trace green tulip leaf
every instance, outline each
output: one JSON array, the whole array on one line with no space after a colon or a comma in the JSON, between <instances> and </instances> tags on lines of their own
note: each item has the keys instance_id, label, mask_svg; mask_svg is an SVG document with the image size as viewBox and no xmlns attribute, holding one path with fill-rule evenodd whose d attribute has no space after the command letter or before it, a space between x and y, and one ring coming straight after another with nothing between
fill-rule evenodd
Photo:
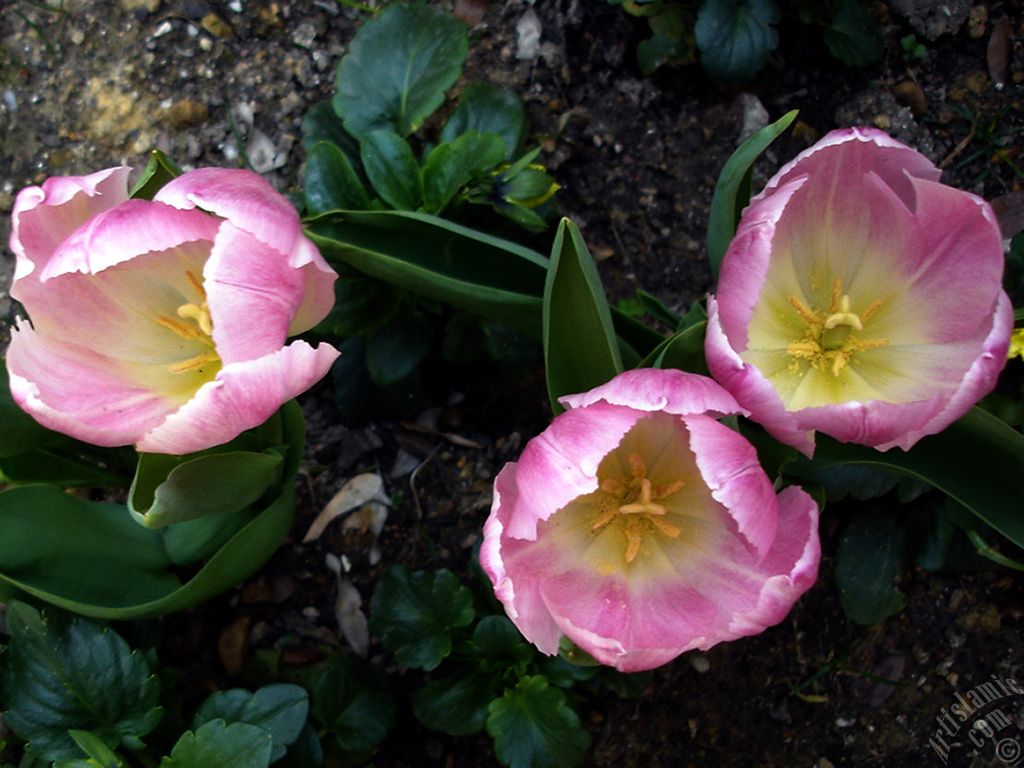
<instances>
[{"instance_id":1,"label":"green tulip leaf","mask_svg":"<svg viewBox=\"0 0 1024 768\"><path fill-rule=\"evenodd\" d=\"M565 410L557 400L564 395L585 392L608 381L624 370L610 311L596 266L576 226L566 218L562 220L552 248L552 257L545 289L543 308L544 345L548 392L555 416Z\"/></svg>"},{"instance_id":2,"label":"green tulip leaf","mask_svg":"<svg viewBox=\"0 0 1024 768\"><path fill-rule=\"evenodd\" d=\"M219 719L205 724L193 732L189 731L182 735L172 749L171 755L160 762L160 768L265 768L270 765L273 741L271 734L257 726L241 722L227 724Z\"/></svg>"},{"instance_id":3,"label":"green tulip leaf","mask_svg":"<svg viewBox=\"0 0 1024 768\"><path fill-rule=\"evenodd\" d=\"M40 425L15 402L10 392L9 376L6 365L0 365L0 434L4 435L0 443L0 459L24 453L39 448L69 440L64 435L47 429Z\"/></svg>"},{"instance_id":4,"label":"green tulip leaf","mask_svg":"<svg viewBox=\"0 0 1024 768\"><path fill-rule=\"evenodd\" d=\"M324 730L333 734L343 752L358 755L367 754L383 741L395 720L397 705L384 680L372 665L359 657L337 657L324 671L312 689L311 715L322 725Z\"/></svg>"},{"instance_id":5,"label":"green tulip leaf","mask_svg":"<svg viewBox=\"0 0 1024 768\"><path fill-rule=\"evenodd\" d=\"M138 470L129 495L129 509L140 522L150 528L158 528L209 515L230 514L244 509L258 500L266 491L279 482L283 458L280 452L270 451L260 453L237 451L202 455L194 458L149 454L140 455Z\"/></svg>"},{"instance_id":6,"label":"green tulip leaf","mask_svg":"<svg viewBox=\"0 0 1024 768\"><path fill-rule=\"evenodd\" d=\"M482 133L471 131L459 136L450 143L443 143L434 148L427 159L423 169L424 206L427 213L438 214L444 209L460 189L470 181L474 173L485 171L499 164L505 158L505 146L501 137L494 133Z\"/></svg>"},{"instance_id":7,"label":"green tulip leaf","mask_svg":"<svg viewBox=\"0 0 1024 768\"><path fill-rule=\"evenodd\" d=\"M375 130L363 138L360 145L361 159L368 178L374 189L387 204L398 210L416 210L423 198L423 186L421 170L408 143L393 130Z\"/></svg>"},{"instance_id":8,"label":"green tulip leaf","mask_svg":"<svg viewBox=\"0 0 1024 768\"><path fill-rule=\"evenodd\" d=\"M475 616L471 593L449 570L440 570L435 573L424 571L409 572L404 566L394 565L379 581L373 596L373 610L369 625L370 633L380 638L385 648L394 653L399 663L412 668L433 669L452 651L452 630L469 625Z\"/></svg>"},{"instance_id":9,"label":"green tulip leaf","mask_svg":"<svg viewBox=\"0 0 1024 768\"><path fill-rule=\"evenodd\" d=\"M19 485L44 483L66 488L124 488L129 483L128 478L86 459L75 450L75 441L65 438L51 448L37 448L12 456L0 456L0 475L7 482Z\"/></svg>"},{"instance_id":10,"label":"green tulip leaf","mask_svg":"<svg viewBox=\"0 0 1024 768\"><path fill-rule=\"evenodd\" d=\"M51 761L80 757L81 751L68 729L89 731L111 749L123 745L132 749L142 746L141 738L154 729L161 718L162 710L157 705L160 686L141 653L133 652L117 633L84 619L42 614L24 603L13 601L8 604L6 616L11 638L4 656L5 661L0 687L5 708L4 724L28 742L29 751Z\"/></svg>"},{"instance_id":11,"label":"green tulip leaf","mask_svg":"<svg viewBox=\"0 0 1024 768\"><path fill-rule=\"evenodd\" d=\"M824 30L824 39L831 53L848 66L865 66L879 60L884 53L884 41L878 24L865 6L857 0L837 0L833 22Z\"/></svg>"},{"instance_id":12,"label":"green tulip leaf","mask_svg":"<svg viewBox=\"0 0 1024 768\"><path fill-rule=\"evenodd\" d=\"M135 199L151 200L164 185L175 178L182 175L183 171L169 156L158 150L153 150L146 166L138 180L133 187L130 193L130 198Z\"/></svg>"},{"instance_id":13,"label":"green tulip leaf","mask_svg":"<svg viewBox=\"0 0 1024 768\"><path fill-rule=\"evenodd\" d=\"M273 743L270 761L275 762L284 756L287 747L297 740L305 725L309 706L309 698L306 690L297 685L286 683L277 683L264 686L253 692L242 689L235 689L213 692L199 708L193 719L193 729L197 729L206 723L219 719L228 724L237 723L246 723L262 728L271 735Z\"/></svg>"},{"instance_id":14,"label":"green tulip leaf","mask_svg":"<svg viewBox=\"0 0 1024 768\"><path fill-rule=\"evenodd\" d=\"M445 93L458 79L468 51L468 38L465 25L450 14L429 6L396 4L362 27L353 38L337 70L334 108L350 134L360 139L376 130L390 129L402 136L411 135L443 102Z\"/></svg>"},{"instance_id":15,"label":"green tulip leaf","mask_svg":"<svg viewBox=\"0 0 1024 768\"><path fill-rule=\"evenodd\" d=\"M702 321L675 333L667 338L646 357L638 367L673 368L703 375L709 375L704 354L704 343L707 321Z\"/></svg>"},{"instance_id":16,"label":"green tulip leaf","mask_svg":"<svg viewBox=\"0 0 1024 768\"><path fill-rule=\"evenodd\" d=\"M0 493L0 599L21 592L82 615L121 620L147 618L181 610L211 598L250 575L275 551L290 529L295 507L295 491L289 484L280 495L221 546L184 586L170 570L171 564L163 539L179 526L164 528L164 536L137 524L126 507L82 500L49 485L14 488ZM214 517L178 524L186 526L225 518Z\"/></svg>"},{"instance_id":17,"label":"green tulip leaf","mask_svg":"<svg viewBox=\"0 0 1024 768\"><path fill-rule=\"evenodd\" d=\"M347 212L321 217L309 223L308 233L328 261L350 265L369 275L395 286L485 317L536 338L540 337L540 310L547 260L535 251L426 214L394 211L378 212Z\"/></svg>"},{"instance_id":18,"label":"green tulip leaf","mask_svg":"<svg viewBox=\"0 0 1024 768\"><path fill-rule=\"evenodd\" d=\"M370 201L359 177L345 153L335 144L322 140L314 145L307 156L304 174L304 189L306 209L310 215L318 215L328 211L346 209L369 209Z\"/></svg>"},{"instance_id":19,"label":"green tulip leaf","mask_svg":"<svg viewBox=\"0 0 1024 768\"><path fill-rule=\"evenodd\" d=\"M866 625L876 624L903 609L904 597L894 587L894 581L905 573L908 564L906 532L890 509L869 508L859 511L841 535L836 557L835 578L843 608L850 621Z\"/></svg>"},{"instance_id":20,"label":"green tulip leaf","mask_svg":"<svg viewBox=\"0 0 1024 768\"><path fill-rule=\"evenodd\" d=\"M752 79L765 63L769 54L778 46L778 34L773 25L779 21L780 15L774 0L705 0L698 12L694 33L697 46L701 52L701 63L711 77L722 82L735 83Z\"/></svg>"},{"instance_id":21,"label":"green tulip leaf","mask_svg":"<svg viewBox=\"0 0 1024 768\"><path fill-rule=\"evenodd\" d=\"M529 125L522 99L516 94L485 83L473 83L466 86L461 92L458 105L446 122L440 136L441 143L452 143L459 137L472 131L496 134L503 140L505 153L504 158L510 160L521 151Z\"/></svg>"},{"instance_id":22,"label":"green tulip leaf","mask_svg":"<svg viewBox=\"0 0 1024 768\"><path fill-rule=\"evenodd\" d=\"M486 727L494 742L496 755L501 762L513 768L568 768L580 764L590 743L590 736L582 727L578 716L569 705L563 690L550 686L545 676L521 677L516 686L490 704Z\"/></svg>"},{"instance_id":23,"label":"green tulip leaf","mask_svg":"<svg viewBox=\"0 0 1024 768\"><path fill-rule=\"evenodd\" d=\"M90 501L65 493L53 486L37 485L11 488L0 493L0 584L21 589L46 599L46 595L59 595L69 603L63 606L75 611L75 604L84 603L120 607L158 600L179 587L178 579L167 570L170 564L159 534L139 526L123 506Z\"/></svg>"},{"instance_id":24,"label":"green tulip leaf","mask_svg":"<svg viewBox=\"0 0 1024 768\"><path fill-rule=\"evenodd\" d=\"M797 114L795 109L750 137L736 150L726 163L718 179L712 200L708 227L707 242L713 276L717 277L723 258L734 236L742 211L750 202L752 171L754 163L767 147L793 122Z\"/></svg>"},{"instance_id":25,"label":"green tulip leaf","mask_svg":"<svg viewBox=\"0 0 1024 768\"><path fill-rule=\"evenodd\" d=\"M908 451L893 449L883 452L864 446L839 442L819 434L813 463L803 459L793 462L786 470L798 474L809 465L818 469L845 464L874 466L900 473L933 485L969 509L982 520L1018 546L1024 547L1024 516L1019 515L1020 480L1024 475L1024 436L981 409L975 406L963 417L938 434L924 437Z\"/></svg>"}]
</instances>

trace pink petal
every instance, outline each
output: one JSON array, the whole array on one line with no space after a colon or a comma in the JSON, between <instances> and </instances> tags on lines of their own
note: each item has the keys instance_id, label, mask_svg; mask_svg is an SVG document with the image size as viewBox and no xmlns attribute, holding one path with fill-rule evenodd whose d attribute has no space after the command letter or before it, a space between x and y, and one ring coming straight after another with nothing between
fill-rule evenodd
<instances>
[{"instance_id":1,"label":"pink petal","mask_svg":"<svg viewBox=\"0 0 1024 768\"><path fill-rule=\"evenodd\" d=\"M732 619L728 630L736 637L749 636L781 622L790 611L798 598L811 587L817 578L821 552L818 531L818 507L811 497L799 487L788 487L778 495L778 536L771 551L761 564L762 571L767 577L759 594L756 607Z\"/></svg>"},{"instance_id":2,"label":"pink petal","mask_svg":"<svg viewBox=\"0 0 1024 768\"><path fill-rule=\"evenodd\" d=\"M938 183L914 179L913 184L918 202L912 251L904 254L898 267L910 277L911 293L908 299L927 309L927 325L930 337L937 342L954 341L975 335L980 325L991 315L993 298L1000 292L1004 261L1001 232L992 208L982 199L969 193Z\"/></svg>"},{"instance_id":3,"label":"pink petal","mask_svg":"<svg viewBox=\"0 0 1024 768\"><path fill-rule=\"evenodd\" d=\"M330 345L322 344L315 348L302 341L296 341L282 349L255 360L227 365L218 373L215 380L203 385L191 400L138 440L137 447L140 451L162 453L183 454L203 449L229 441L245 430L262 424L284 403L306 390L326 374L340 353Z\"/></svg>"},{"instance_id":4,"label":"pink petal","mask_svg":"<svg viewBox=\"0 0 1024 768\"><path fill-rule=\"evenodd\" d=\"M896 439L881 442L875 446L880 450L886 450L897 445L906 451L923 436L936 434L967 413L976 402L994 389L1000 374L1005 365L1014 322L1012 305L1007 295L1000 291L990 331L982 344L982 351L964 375L952 396L946 402L941 411L937 413L923 426Z\"/></svg>"},{"instance_id":5,"label":"pink petal","mask_svg":"<svg viewBox=\"0 0 1024 768\"><path fill-rule=\"evenodd\" d=\"M336 274L303 232L299 216L292 204L259 175L244 169L202 168L186 173L170 182L159 191L154 199L182 209L199 208L228 220L238 228L250 233L258 240L282 254L292 268L303 269L306 298L289 331L291 336L309 329L326 316L334 302L333 284Z\"/></svg>"},{"instance_id":6,"label":"pink petal","mask_svg":"<svg viewBox=\"0 0 1024 768\"><path fill-rule=\"evenodd\" d=\"M127 362L168 364L188 358L202 351L155 321L158 316L176 317L177 308L183 304L197 301L198 297L185 276L188 271L200 277L209 252L210 242L199 241L185 244L170 250L131 256L131 260L94 274L68 273L48 279L44 284L34 279L17 284L17 296L25 305L38 334L93 350L104 356Z\"/></svg>"},{"instance_id":7,"label":"pink petal","mask_svg":"<svg viewBox=\"0 0 1024 768\"><path fill-rule=\"evenodd\" d=\"M515 538L531 540L536 538L537 523L578 497L596 490L598 486L597 469L602 459L618 446L623 437L634 425L644 412L600 402L584 408L569 410L556 417L545 431L528 443L519 460L517 473L520 478L529 478L528 482L520 484L518 496L508 517L506 534Z\"/></svg>"},{"instance_id":8,"label":"pink petal","mask_svg":"<svg viewBox=\"0 0 1024 768\"><path fill-rule=\"evenodd\" d=\"M256 359L272 353L283 346L289 334L289 328L303 301L304 281L302 272L289 266L279 252L255 239L251 234L226 221L221 224L203 274L217 351L224 363L228 364Z\"/></svg>"},{"instance_id":9,"label":"pink petal","mask_svg":"<svg viewBox=\"0 0 1024 768\"><path fill-rule=\"evenodd\" d=\"M160 423L177 405L153 390L136 383L134 372L120 361L72 344L65 343L37 334L26 321L21 321L12 337L6 357L12 395L17 403L42 425L84 441L103 446L130 445L146 430Z\"/></svg>"},{"instance_id":10,"label":"pink petal","mask_svg":"<svg viewBox=\"0 0 1024 768\"><path fill-rule=\"evenodd\" d=\"M55 177L47 179L41 186L24 188L17 196L12 215L12 232L9 245L17 258L15 281L25 278L36 269L44 267L54 250L76 229L94 215L114 207L129 199L127 182L130 168L118 167L79 177Z\"/></svg>"},{"instance_id":11,"label":"pink petal","mask_svg":"<svg viewBox=\"0 0 1024 768\"><path fill-rule=\"evenodd\" d=\"M557 653L562 632L544 605L539 581L530 577L530 570L535 566L526 558L535 547L535 542L505 537L505 526L518 497L517 468L516 463L508 463L496 477L492 512L484 526L484 539L480 549L480 564L494 586L496 596L503 604L509 616L528 640L533 643L544 653L551 655Z\"/></svg>"},{"instance_id":12,"label":"pink petal","mask_svg":"<svg viewBox=\"0 0 1024 768\"><path fill-rule=\"evenodd\" d=\"M604 402L649 412L663 411L679 415L702 413L721 416L745 413L728 392L710 378L673 369L659 369L646 368L626 371L605 384L581 394L570 395L560 398L559 402L571 409L580 408L599 402Z\"/></svg>"},{"instance_id":13,"label":"pink petal","mask_svg":"<svg viewBox=\"0 0 1024 768\"><path fill-rule=\"evenodd\" d=\"M746 350L748 342L748 326L755 306L760 299L771 260L774 238L780 219L790 200L800 189L806 180L796 179L765 200L752 204L745 210L735 236L723 258L716 295L719 299L721 311L720 322L737 353Z\"/></svg>"},{"instance_id":14,"label":"pink petal","mask_svg":"<svg viewBox=\"0 0 1024 768\"><path fill-rule=\"evenodd\" d=\"M636 671L650 667L640 665L654 661L659 664L697 646L716 631L719 625L718 611L709 599L681 580L660 581L657 588L641 589L622 580L622 574L603 575L585 566L556 576L540 578L546 606L566 636L600 661L624 671Z\"/></svg>"},{"instance_id":15,"label":"pink petal","mask_svg":"<svg viewBox=\"0 0 1024 768\"><path fill-rule=\"evenodd\" d=\"M758 554L758 559L766 553L776 536L775 493L752 444L736 432L706 415L697 414L684 417L690 436L690 446L704 480L716 501L723 505L735 521L739 532Z\"/></svg>"},{"instance_id":16,"label":"pink petal","mask_svg":"<svg viewBox=\"0 0 1024 768\"><path fill-rule=\"evenodd\" d=\"M144 254L171 250L184 244L203 241L212 242L218 227L218 221L199 212L181 211L168 206L143 200L130 200L114 208L97 214L64 240L54 253L40 274L40 281L71 273L96 274Z\"/></svg>"},{"instance_id":17,"label":"pink petal","mask_svg":"<svg viewBox=\"0 0 1024 768\"><path fill-rule=\"evenodd\" d=\"M843 186L871 172L880 176L888 186L892 187L909 208L913 209L914 192L909 179L918 178L937 181L942 174L926 157L879 130L865 127L855 127L847 129L832 131L780 169L754 201L774 194L776 190L802 175L812 176L815 187L815 195L830 201Z\"/></svg>"},{"instance_id":18,"label":"pink petal","mask_svg":"<svg viewBox=\"0 0 1024 768\"><path fill-rule=\"evenodd\" d=\"M705 351L709 369L713 377L736 398L739 403L752 414L752 418L760 423L779 441L792 446L809 457L813 457L814 449L813 431L800 425L794 414L786 410L776 390L757 368L743 361L732 347L720 322L719 303L716 297L708 297L708 322Z\"/></svg>"}]
</instances>

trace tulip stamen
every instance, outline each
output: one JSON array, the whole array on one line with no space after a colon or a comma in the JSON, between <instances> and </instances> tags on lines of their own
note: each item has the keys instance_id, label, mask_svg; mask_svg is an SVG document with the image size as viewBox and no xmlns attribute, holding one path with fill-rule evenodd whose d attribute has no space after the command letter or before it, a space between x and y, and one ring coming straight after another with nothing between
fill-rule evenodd
<instances>
[{"instance_id":1,"label":"tulip stamen","mask_svg":"<svg viewBox=\"0 0 1024 768\"><path fill-rule=\"evenodd\" d=\"M185 276L189 285L198 296L199 302L187 302L178 306L176 310L177 318L161 315L155 317L156 322L189 342L195 342L207 349L203 352L170 365L167 370L176 374L197 372L206 375L214 375L219 368L220 359L212 336L213 324L205 290L201 281L192 270L187 270ZM212 374L210 372L212 365L216 365Z\"/></svg>"},{"instance_id":2,"label":"tulip stamen","mask_svg":"<svg viewBox=\"0 0 1024 768\"><path fill-rule=\"evenodd\" d=\"M169 370L174 373L182 373L194 371L201 371L204 366L219 361L219 356L214 352L202 353L182 362L170 366Z\"/></svg>"},{"instance_id":3,"label":"tulip stamen","mask_svg":"<svg viewBox=\"0 0 1024 768\"><path fill-rule=\"evenodd\" d=\"M648 477L648 470L640 454L632 453L627 458L630 475L622 479L606 477L599 482L599 489L612 498L604 500L599 506L600 513L591 526L591 532L595 533L610 525L617 524L625 540L624 559L629 564L639 555L645 533L652 531L669 538L678 538L681 533L680 528L664 519L669 509L658 501L684 488L685 481L680 479L671 483L655 486Z\"/></svg>"},{"instance_id":4,"label":"tulip stamen","mask_svg":"<svg viewBox=\"0 0 1024 768\"><path fill-rule=\"evenodd\" d=\"M855 352L890 344L887 339L859 339L853 334L864 330L864 322L874 314L882 304L881 300L874 300L859 314L852 310L852 301L848 294L843 293L840 280L836 279L833 283L827 315L815 312L795 296L788 301L800 317L807 325L802 338L792 342L787 346L786 351L791 358L788 368L791 374L800 373L801 361L807 361L813 369L829 371L833 376L839 376L845 368L851 364Z\"/></svg>"},{"instance_id":5,"label":"tulip stamen","mask_svg":"<svg viewBox=\"0 0 1024 768\"><path fill-rule=\"evenodd\" d=\"M203 335L200 329L196 327L177 319L161 315L154 318L156 322L172 331L183 338L192 341L201 339Z\"/></svg>"}]
</instances>

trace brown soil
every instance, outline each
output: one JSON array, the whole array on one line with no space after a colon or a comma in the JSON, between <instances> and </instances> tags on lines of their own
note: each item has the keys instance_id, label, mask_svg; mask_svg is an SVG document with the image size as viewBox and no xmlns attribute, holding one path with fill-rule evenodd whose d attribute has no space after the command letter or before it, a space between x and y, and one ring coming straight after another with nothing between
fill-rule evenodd
<instances>
[{"instance_id":1,"label":"brown soil","mask_svg":"<svg viewBox=\"0 0 1024 768\"><path fill-rule=\"evenodd\" d=\"M466 80L486 80L523 94L537 133L552 143L543 161L561 185L560 209L581 226L614 299L630 297L641 286L681 312L711 287L703 243L713 185L743 126L744 105L756 98L772 118L800 108L800 134L778 140L758 167L756 187L780 164L833 127L875 124L945 165L948 182L993 198L1020 187L1021 180L986 141L989 124L1007 134L1003 155L1013 159L1021 146L1022 6L1014 2L874 2L888 44L885 62L860 71L836 65L819 38L797 24L783 24L782 45L758 80L740 89L718 87L695 66L641 76L633 56L646 24L599 0L511 0L489 5L473 32ZM603 693L585 696L579 708L594 742L584 766L785 766L929 766L943 762L930 745L942 710L989 677L1024 679L1024 588L1019 574L995 568L972 574L911 573L901 584L908 607L874 628L846 625L832 578L833 555L845 508L836 504L822 517L824 563L819 581L783 623L764 634L688 655L656 672L643 694L630 700ZM284 192L297 186L301 166L301 119L306 106L330 95L335 67L359 21L345 4L297 0L64 0L65 13L48 13L29 0L6 0L0 19L0 213L9 214L17 189L52 175L85 173L119 163L142 167L151 148L161 148L184 166L237 164L239 141ZM458 375L444 385L465 399L440 411L437 426L483 445L473 449L391 422L339 425L326 387L304 399L311 434L294 536L248 584L197 609L163 619L164 662L183 667L183 680L209 687L252 683L261 649L280 648L286 661L297 665L344 646L334 619L335 579L324 562L328 553L347 555L352 580L368 603L376 579L390 563L426 568L439 564L468 579L473 546L489 509L491 479L547 421L542 375L535 369L519 380ZM333 526L315 543L299 544L313 517L350 476L372 468L384 474L389 492L403 495L380 537L383 559L371 566L368 534ZM373 759L376 766L497 766L486 736L457 739L429 732L417 723L405 702L398 725ZM997 740L1010 738L1024 747L1024 705L1018 696L998 703L1014 724L979 746L967 739L967 725L952 739L948 765L1013 766L994 752ZM1005 15L1011 32L1008 83L997 91L986 59L991 33ZM542 23L542 57L516 59L516 22L532 7ZM375 640L370 653L400 691L413 689L421 677L403 673ZM914 32L928 57L905 62L899 40ZM0 315L11 316L11 301L1 295ZM821 672L814 685L791 691Z\"/></svg>"}]
</instances>

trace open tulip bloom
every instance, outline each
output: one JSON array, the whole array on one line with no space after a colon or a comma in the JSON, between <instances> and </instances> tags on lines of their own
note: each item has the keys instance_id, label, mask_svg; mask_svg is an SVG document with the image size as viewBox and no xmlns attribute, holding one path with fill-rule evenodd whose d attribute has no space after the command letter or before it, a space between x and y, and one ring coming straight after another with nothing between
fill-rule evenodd
<instances>
[{"instance_id":1,"label":"open tulip bloom","mask_svg":"<svg viewBox=\"0 0 1024 768\"><path fill-rule=\"evenodd\" d=\"M554 419L548 429L528 443L518 463L507 464L497 477L492 512L484 528L481 562L508 614L523 634L544 653L556 654L563 634L601 662L627 672L654 668L691 649L707 649L716 643L758 633L783 619L799 596L815 581L820 557L816 503L800 488L790 487L776 495L749 442L716 418L743 412L732 397L709 378L673 370L641 369L627 372L588 393L562 398L568 410Z\"/></svg>"},{"instance_id":2,"label":"open tulip bloom","mask_svg":"<svg viewBox=\"0 0 1024 768\"><path fill-rule=\"evenodd\" d=\"M334 273L303 233L297 211L260 176L245 170L203 169L186 173L164 186L152 201L128 199L128 168L115 168L83 177L60 177L21 191L14 207L11 246L18 260L11 295L23 304L30 318L19 321L7 354L12 394L18 403L44 426L105 447L132 444L142 451L182 454L221 444L264 422L285 402L308 388L326 373L339 353L332 347L285 339L313 327L332 307Z\"/></svg>"},{"instance_id":3,"label":"open tulip bloom","mask_svg":"<svg viewBox=\"0 0 1024 768\"><path fill-rule=\"evenodd\" d=\"M874 129L857 128L832 132L783 168L743 213L735 238L724 256L717 291L708 303L707 362L713 376L776 438L812 456L815 429L844 442L855 442L885 450L895 446L908 449L923 436L940 432L992 389L1005 362L1013 321L1012 305L1000 286L1004 260L1000 231L992 210L982 198L939 183L940 171L922 155Z\"/></svg>"}]
</instances>

